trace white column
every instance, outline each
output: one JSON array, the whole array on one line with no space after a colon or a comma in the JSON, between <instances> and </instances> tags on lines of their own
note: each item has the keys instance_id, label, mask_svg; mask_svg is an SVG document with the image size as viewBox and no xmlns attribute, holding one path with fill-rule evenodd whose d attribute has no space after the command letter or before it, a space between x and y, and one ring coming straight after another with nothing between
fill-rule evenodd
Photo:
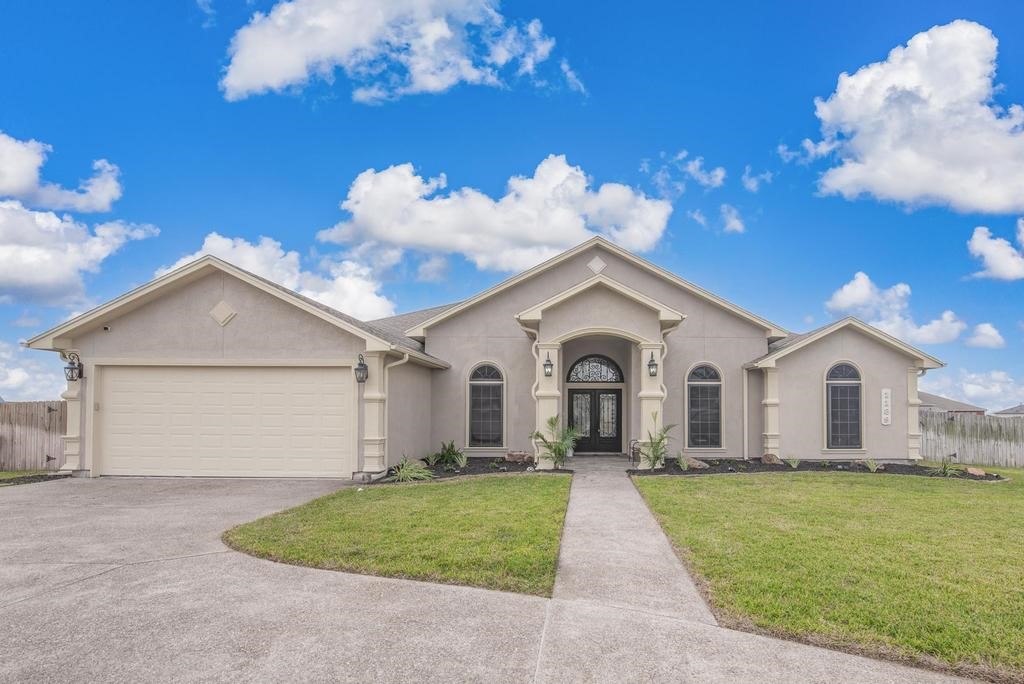
<instances>
[{"instance_id":1,"label":"white column","mask_svg":"<svg viewBox=\"0 0 1024 684\"><path fill-rule=\"evenodd\" d=\"M82 419L82 385L84 381L67 382L67 390L60 396L67 402L67 421L65 434L63 438L63 450L65 461L60 470L74 472L82 469L80 460L82 437L81 433Z\"/></svg>"},{"instance_id":2,"label":"white column","mask_svg":"<svg viewBox=\"0 0 1024 684\"><path fill-rule=\"evenodd\" d=\"M664 405L665 393L662 378L664 371L664 345L660 343L639 343L640 361L638 372L640 376L639 387L637 397L640 413L640 442L647 442L650 435L655 434L660 430L664 422ZM658 366L657 374L653 377L649 371L648 365L653 354ZM647 467L641 459L639 469Z\"/></svg>"},{"instance_id":3,"label":"white column","mask_svg":"<svg viewBox=\"0 0 1024 684\"><path fill-rule=\"evenodd\" d=\"M764 414L763 454L773 454L781 458L780 450L779 401L779 393L777 368L768 367L763 369L764 373L764 396L762 403Z\"/></svg>"},{"instance_id":4,"label":"white column","mask_svg":"<svg viewBox=\"0 0 1024 684\"><path fill-rule=\"evenodd\" d=\"M537 390L535 395L536 407L536 430L548 436L547 420L552 416L560 416L563 428L567 423L567 416L561 416L562 398L561 388L562 368L561 343L537 343L538 351L536 365ZM537 468L542 469L553 469L553 462L549 459L541 458L539 445L535 442L535 455L537 459ZM549 356L553 366L553 371L550 377L545 375L543 367Z\"/></svg>"},{"instance_id":5,"label":"white column","mask_svg":"<svg viewBox=\"0 0 1024 684\"><path fill-rule=\"evenodd\" d=\"M918 393L918 384L919 372L917 368L909 368L908 373L908 458L912 460L921 460L921 444L922 438L919 414L919 409L921 402Z\"/></svg>"},{"instance_id":6,"label":"white column","mask_svg":"<svg viewBox=\"0 0 1024 684\"><path fill-rule=\"evenodd\" d=\"M363 355L368 368L368 377L363 387L363 433L362 444L363 450L362 471L372 473L381 472L387 469L386 438L385 439L387 399L385 386L384 355L378 352L368 352Z\"/></svg>"}]
</instances>

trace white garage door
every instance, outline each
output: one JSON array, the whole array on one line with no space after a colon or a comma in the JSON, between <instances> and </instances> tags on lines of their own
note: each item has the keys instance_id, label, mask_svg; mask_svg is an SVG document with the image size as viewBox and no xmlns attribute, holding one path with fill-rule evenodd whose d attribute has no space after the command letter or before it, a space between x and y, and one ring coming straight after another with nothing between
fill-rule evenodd
<instances>
[{"instance_id":1,"label":"white garage door","mask_svg":"<svg viewBox=\"0 0 1024 684\"><path fill-rule=\"evenodd\" d=\"M236 476L281 477L350 477L353 470L354 388L351 369L334 367L140 367L106 366L99 375L97 426L99 474L113 475Z\"/></svg>"}]
</instances>

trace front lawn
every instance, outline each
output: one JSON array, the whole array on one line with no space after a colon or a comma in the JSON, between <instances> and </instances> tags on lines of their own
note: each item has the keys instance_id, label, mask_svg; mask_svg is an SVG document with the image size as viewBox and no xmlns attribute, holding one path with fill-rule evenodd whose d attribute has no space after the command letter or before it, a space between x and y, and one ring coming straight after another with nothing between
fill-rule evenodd
<instances>
[{"instance_id":1,"label":"front lawn","mask_svg":"<svg viewBox=\"0 0 1024 684\"><path fill-rule=\"evenodd\" d=\"M483 476L454 481L347 488L292 509L233 528L224 534L224 541L233 548L268 559L300 565L367 574L434 581L549 596L553 588L561 535L571 480L569 476L536 474Z\"/></svg>"},{"instance_id":2,"label":"front lawn","mask_svg":"<svg viewBox=\"0 0 1024 684\"><path fill-rule=\"evenodd\" d=\"M32 470L10 471L4 471L0 470L0 481L15 479L23 477L27 477L43 475L47 474L48 471L44 470Z\"/></svg>"},{"instance_id":3,"label":"front lawn","mask_svg":"<svg viewBox=\"0 0 1024 684\"><path fill-rule=\"evenodd\" d=\"M635 482L669 537L698 575L723 624L876 655L920 662L1005 681L1024 681L1024 470L994 469L1013 479L1009 482L987 483L960 480L843 473L807 473L635 478Z\"/></svg>"}]
</instances>

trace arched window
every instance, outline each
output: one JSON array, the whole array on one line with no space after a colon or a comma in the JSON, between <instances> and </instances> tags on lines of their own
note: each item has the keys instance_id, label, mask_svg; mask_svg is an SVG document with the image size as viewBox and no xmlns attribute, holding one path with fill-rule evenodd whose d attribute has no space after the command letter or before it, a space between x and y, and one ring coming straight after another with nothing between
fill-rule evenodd
<instances>
[{"instance_id":1,"label":"arched window","mask_svg":"<svg viewBox=\"0 0 1024 684\"><path fill-rule=\"evenodd\" d=\"M502 447L504 439L504 390L503 375L498 368L490 364L481 364L472 370L469 380L469 424L468 447Z\"/></svg>"},{"instance_id":2,"label":"arched window","mask_svg":"<svg viewBox=\"0 0 1024 684\"><path fill-rule=\"evenodd\" d=\"M709 365L699 365L692 369L687 378L687 445L691 448L722 448L721 406L722 402L722 380L719 371Z\"/></svg>"},{"instance_id":3,"label":"arched window","mask_svg":"<svg viewBox=\"0 0 1024 684\"><path fill-rule=\"evenodd\" d=\"M580 358L571 368L567 376L567 382L574 383L624 383L622 372L618 365L609 358L602 355L590 355Z\"/></svg>"},{"instance_id":4,"label":"arched window","mask_svg":"<svg viewBox=\"0 0 1024 684\"><path fill-rule=\"evenodd\" d=\"M826 397L827 449L862 449L861 377L858 370L850 363L839 363L831 368L826 377Z\"/></svg>"}]
</instances>

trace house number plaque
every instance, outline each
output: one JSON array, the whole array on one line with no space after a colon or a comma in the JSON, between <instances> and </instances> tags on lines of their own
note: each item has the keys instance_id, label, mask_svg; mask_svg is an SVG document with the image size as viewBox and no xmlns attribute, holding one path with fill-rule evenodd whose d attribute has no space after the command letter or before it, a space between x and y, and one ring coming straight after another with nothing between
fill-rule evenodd
<instances>
[{"instance_id":1,"label":"house number plaque","mask_svg":"<svg viewBox=\"0 0 1024 684\"><path fill-rule=\"evenodd\" d=\"M892 419L892 389L886 388L881 390L881 421L882 425L887 426L891 425Z\"/></svg>"}]
</instances>

